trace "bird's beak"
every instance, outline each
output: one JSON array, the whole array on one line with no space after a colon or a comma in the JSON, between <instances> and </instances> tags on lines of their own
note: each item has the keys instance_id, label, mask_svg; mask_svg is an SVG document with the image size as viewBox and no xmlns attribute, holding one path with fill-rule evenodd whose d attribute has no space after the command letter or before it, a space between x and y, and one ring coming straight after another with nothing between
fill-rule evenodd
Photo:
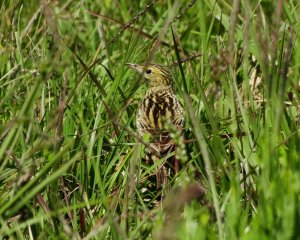
<instances>
[{"instance_id":1,"label":"bird's beak","mask_svg":"<svg viewBox=\"0 0 300 240\"><path fill-rule=\"evenodd\" d=\"M128 63L126 63L126 65L136 71L140 74L143 74L144 70L144 67L140 65L136 64Z\"/></svg>"}]
</instances>

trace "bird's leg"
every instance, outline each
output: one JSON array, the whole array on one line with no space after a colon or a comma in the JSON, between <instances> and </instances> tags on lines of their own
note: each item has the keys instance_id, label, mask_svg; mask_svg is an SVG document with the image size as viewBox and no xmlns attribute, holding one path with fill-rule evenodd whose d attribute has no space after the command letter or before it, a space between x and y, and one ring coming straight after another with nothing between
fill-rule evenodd
<instances>
[{"instance_id":1,"label":"bird's leg","mask_svg":"<svg viewBox=\"0 0 300 240\"><path fill-rule=\"evenodd\" d=\"M162 189L167 186L168 182L168 178L169 174L168 172L168 168L164 166L162 166L157 169L157 175L156 173L157 179L157 190Z\"/></svg>"},{"instance_id":2,"label":"bird's leg","mask_svg":"<svg viewBox=\"0 0 300 240\"><path fill-rule=\"evenodd\" d=\"M179 171L179 163L177 157L176 159L176 154L174 157L174 170L176 175Z\"/></svg>"}]
</instances>

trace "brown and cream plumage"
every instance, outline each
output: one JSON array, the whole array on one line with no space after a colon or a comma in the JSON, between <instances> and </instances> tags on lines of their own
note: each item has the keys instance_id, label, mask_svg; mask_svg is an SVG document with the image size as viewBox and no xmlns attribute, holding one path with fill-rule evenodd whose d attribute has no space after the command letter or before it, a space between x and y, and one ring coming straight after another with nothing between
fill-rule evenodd
<instances>
[{"instance_id":1,"label":"brown and cream plumage","mask_svg":"<svg viewBox=\"0 0 300 240\"><path fill-rule=\"evenodd\" d=\"M138 108L136 122L138 132L142 136L146 133L150 134L151 138L151 146L155 151L148 150L151 160L155 161L155 160L165 156L173 150L174 144L169 132L164 127L164 123L167 121L175 126L177 130L181 130L183 128L184 120L184 112L182 107L174 92L172 77L167 67L155 64L127 64L128 66L136 71L143 76L147 83L148 89ZM161 166L157 174L157 184L159 188L164 184L168 175L166 166Z\"/></svg>"}]
</instances>

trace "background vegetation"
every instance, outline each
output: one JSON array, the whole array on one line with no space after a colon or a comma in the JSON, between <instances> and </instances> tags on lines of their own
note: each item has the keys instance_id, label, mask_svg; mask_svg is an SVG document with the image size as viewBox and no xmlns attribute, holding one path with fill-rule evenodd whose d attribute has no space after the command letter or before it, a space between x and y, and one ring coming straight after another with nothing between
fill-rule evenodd
<instances>
[{"instance_id":1,"label":"background vegetation","mask_svg":"<svg viewBox=\"0 0 300 240\"><path fill-rule=\"evenodd\" d=\"M10 239L245 239L297 239L300 233L300 146L299 129L300 95L299 75L300 71L299 1L268 0L254 1L249 0L147 1L110 0L60 1L22 1L2 0L0 7L0 237ZM176 83L176 91L186 110L186 144L187 158L179 156L184 162L179 174L173 178L164 203L155 205L153 201L160 193L149 188L156 166L147 166L141 161L143 154L142 145L135 132L135 109L145 90L142 80L125 66L126 62L143 63L148 61L170 66Z\"/></svg>"}]
</instances>

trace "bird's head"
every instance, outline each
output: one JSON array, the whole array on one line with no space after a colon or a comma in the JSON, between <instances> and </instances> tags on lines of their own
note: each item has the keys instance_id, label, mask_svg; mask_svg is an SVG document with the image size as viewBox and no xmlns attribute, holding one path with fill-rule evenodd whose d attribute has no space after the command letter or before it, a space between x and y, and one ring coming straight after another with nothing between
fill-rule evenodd
<instances>
[{"instance_id":1,"label":"bird's head","mask_svg":"<svg viewBox=\"0 0 300 240\"><path fill-rule=\"evenodd\" d=\"M167 67L155 64L134 64L128 63L126 65L133 69L143 76L146 81L149 88L158 87L173 87L173 83L171 74Z\"/></svg>"}]
</instances>

